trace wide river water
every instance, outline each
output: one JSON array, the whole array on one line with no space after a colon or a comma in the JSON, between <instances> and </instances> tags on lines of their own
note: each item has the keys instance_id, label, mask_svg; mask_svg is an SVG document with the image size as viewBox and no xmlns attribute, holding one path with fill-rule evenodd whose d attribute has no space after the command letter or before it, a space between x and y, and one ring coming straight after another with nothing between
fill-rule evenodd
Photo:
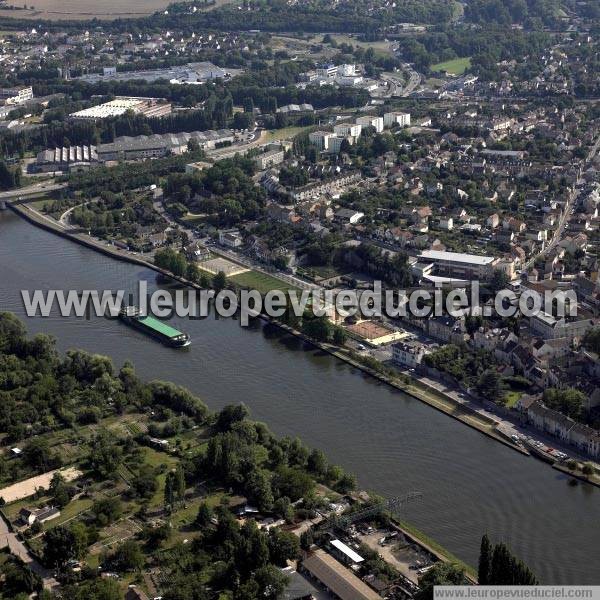
<instances>
[{"instance_id":1,"label":"wide river water","mask_svg":"<svg viewBox=\"0 0 600 600\"><path fill-rule=\"evenodd\" d=\"M252 328L241 328L236 320L174 321L194 339L189 352L169 349L119 322L94 317L90 320L55 316L25 319L29 331L54 334L62 350L74 347L111 356L118 367L126 358L133 361L139 374L146 379L161 378L186 386L215 410L229 403L245 402L255 418L266 422L276 434L300 437L306 444L325 450L329 459L357 475L360 486L391 498L415 490L423 492L423 500L405 506L403 516L469 564L476 565L481 535L487 531L494 540L505 540L532 568L543 583L600 583L600 489L587 485L569 486L567 478L543 463L513 451L441 413L358 372L346 364L258 322ZM139 279L147 279L150 290L156 286L153 271L115 260L32 226L9 211L0 213L0 310L12 311L24 318L21 290L48 289L122 289L134 291Z\"/></svg>"}]
</instances>

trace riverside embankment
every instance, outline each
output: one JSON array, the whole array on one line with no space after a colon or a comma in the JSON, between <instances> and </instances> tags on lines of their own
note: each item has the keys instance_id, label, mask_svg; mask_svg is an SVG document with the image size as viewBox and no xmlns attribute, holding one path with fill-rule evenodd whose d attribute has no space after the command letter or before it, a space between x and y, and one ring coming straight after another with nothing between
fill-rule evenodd
<instances>
[{"instance_id":1,"label":"riverside embankment","mask_svg":"<svg viewBox=\"0 0 600 600\"><path fill-rule=\"evenodd\" d=\"M569 486L569 477L500 444L393 387L269 324L254 320L249 327L240 327L236 320L211 317L194 321L174 318L173 324L191 334L194 343L188 351L174 351L115 321L102 318L65 318L54 312L47 318L24 319L31 333L43 332L56 336L59 349L78 348L112 356L117 366L130 359L144 379L165 379L186 386L216 410L231 402L246 402L256 419L264 420L277 435L299 436L309 445L323 449L332 460L358 476L359 485L390 498L414 490L423 492L423 501L407 505L401 516L468 564L476 564L481 534L486 530L492 538L506 540L545 583L599 583L600 557L596 551L600 530L600 489L585 485ZM10 310L24 318L21 290L48 289L99 289L135 291L139 280L146 280L151 293L156 287L156 271L93 251L80 244L71 244L5 211L0 216L0 310Z\"/></svg>"},{"instance_id":2,"label":"riverside embankment","mask_svg":"<svg viewBox=\"0 0 600 600\"><path fill-rule=\"evenodd\" d=\"M263 314L262 319L330 354L388 385L400 390L474 429L519 452L529 455L527 451L515 443L498 431L494 420L460 403L453 398L440 392L434 388L413 379L410 384L405 383L401 378L379 372L360 362L357 357L353 357L344 349L334 345L313 340L301 332ZM12 210L33 224L116 259L149 268L184 285L199 289L199 286L160 267L151 262L143 260L133 253L97 241L85 234L70 232L65 226L25 204L11 206Z\"/></svg>"}]
</instances>

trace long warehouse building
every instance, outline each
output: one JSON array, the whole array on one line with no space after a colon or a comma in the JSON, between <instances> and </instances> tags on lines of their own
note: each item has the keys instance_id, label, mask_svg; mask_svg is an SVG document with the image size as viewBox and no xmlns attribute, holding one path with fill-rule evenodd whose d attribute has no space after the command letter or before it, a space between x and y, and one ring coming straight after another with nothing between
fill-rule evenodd
<instances>
[{"instance_id":1,"label":"long warehouse building","mask_svg":"<svg viewBox=\"0 0 600 600\"><path fill-rule=\"evenodd\" d=\"M37 157L34 169L39 172L64 171L71 169L76 165L81 166L85 165L89 166L94 163L121 160L136 160L150 158L158 158L173 154L181 154L187 151L189 140L196 140L202 149L211 149L223 144L232 143L235 139L234 133L228 129L179 133L133 137L125 136L117 138L111 143L87 146L76 146L50 149L40 152Z\"/></svg>"}]
</instances>

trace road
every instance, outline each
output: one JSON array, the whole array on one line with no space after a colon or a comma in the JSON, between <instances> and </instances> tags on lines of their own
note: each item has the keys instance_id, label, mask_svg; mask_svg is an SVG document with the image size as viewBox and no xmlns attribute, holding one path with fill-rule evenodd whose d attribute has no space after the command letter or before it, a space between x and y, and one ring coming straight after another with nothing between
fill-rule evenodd
<instances>
[{"instance_id":1,"label":"road","mask_svg":"<svg viewBox=\"0 0 600 600\"><path fill-rule=\"evenodd\" d=\"M0 201L4 201L8 202L13 201L17 201L24 197L30 199L38 195L43 196L47 193L63 189L68 185L65 183L56 183L52 181L50 182L47 181L34 184L33 185L3 192L0 192Z\"/></svg>"},{"instance_id":2,"label":"road","mask_svg":"<svg viewBox=\"0 0 600 600\"><path fill-rule=\"evenodd\" d=\"M565 209L551 240L540 252L529 259L524 265L524 269L530 268L536 261L545 256L554 248L559 244L563 237L568 224L573 214L580 192L578 185L583 182L580 178L576 183L574 190L569 196ZM600 147L600 134L590 150L584 162L582 170L594 159Z\"/></svg>"},{"instance_id":3,"label":"road","mask_svg":"<svg viewBox=\"0 0 600 600\"><path fill-rule=\"evenodd\" d=\"M267 131L260 129L258 129L250 135L247 140L239 144L206 151L207 157L215 160L215 161L233 157L236 154L244 154L253 148L266 143L267 135Z\"/></svg>"},{"instance_id":4,"label":"road","mask_svg":"<svg viewBox=\"0 0 600 600\"><path fill-rule=\"evenodd\" d=\"M7 523L3 517L0 517L0 549L8 548L11 554L21 559L31 570L42 578L44 588L51 589L58 587L58 583L50 571L44 568L30 553L24 544L20 541L15 533L11 532Z\"/></svg>"},{"instance_id":5,"label":"road","mask_svg":"<svg viewBox=\"0 0 600 600\"><path fill-rule=\"evenodd\" d=\"M76 209L94 202L98 202L99 198L96 198L76 205L68 209L61 215L59 219L59 223L63 228L67 228L69 226L70 214Z\"/></svg>"},{"instance_id":6,"label":"road","mask_svg":"<svg viewBox=\"0 0 600 600\"><path fill-rule=\"evenodd\" d=\"M382 80L386 81L389 86L389 90L385 97L407 97L421 84L421 76L415 71L411 69L407 69L409 76L409 81L405 86L402 79L390 74L382 75Z\"/></svg>"}]
</instances>

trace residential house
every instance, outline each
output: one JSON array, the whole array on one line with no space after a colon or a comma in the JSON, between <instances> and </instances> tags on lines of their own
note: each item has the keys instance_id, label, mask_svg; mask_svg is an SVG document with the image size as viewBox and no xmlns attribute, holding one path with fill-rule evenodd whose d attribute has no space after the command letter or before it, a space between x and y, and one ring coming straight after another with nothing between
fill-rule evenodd
<instances>
[{"instance_id":1,"label":"residential house","mask_svg":"<svg viewBox=\"0 0 600 600\"><path fill-rule=\"evenodd\" d=\"M26 525L30 526L37 522L42 524L57 517L61 514L58 508L51 506L45 506L41 508L35 509L22 508L19 512L19 519Z\"/></svg>"},{"instance_id":2,"label":"residential house","mask_svg":"<svg viewBox=\"0 0 600 600\"><path fill-rule=\"evenodd\" d=\"M400 341L392 346L392 359L394 363L402 367L409 368L416 368L420 365L422 360L425 355L430 353L431 349L417 342L404 342Z\"/></svg>"},{"instance_id":3,"label":"residential house","mask_svg":"<svg viewBox=\"0 0 600 600\"><path fill-rule=\"evenodd\" d=\"M219 243L224 246L232 248L238 248L243 245L243 240L239 230L235 229L230 229L228 230L223 230L219 231Z\"/></svg>"}]
</instances>

